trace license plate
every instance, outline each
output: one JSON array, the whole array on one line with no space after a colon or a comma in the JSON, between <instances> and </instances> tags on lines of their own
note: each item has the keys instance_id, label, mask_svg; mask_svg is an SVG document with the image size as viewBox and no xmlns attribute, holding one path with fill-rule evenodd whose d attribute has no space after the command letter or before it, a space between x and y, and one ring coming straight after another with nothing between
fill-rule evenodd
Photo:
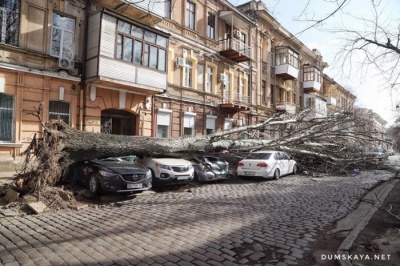
<instances>
[{"instance_id":1,"label":"license plate","mask_svg":"<svg viewBox=\"0 0 400 266\"><path fill-rule=\"evenodd\" d=\"M142 188L143 186L143 184L128 184L127 187L128 189L137 188Z\"/></svg>"},{"instance_id":2,"label":"license plate","mask_svg":"<svg viewBox=\"0 0 400 266\"><path fill-rule=\"evenodd\" d=\"M255 172L246 172L245 170L244 175L255 175Z\"/></svg>"},{"instance_id":3,"label":"license plate","mask_svg":"<svg viewBox=\"0 0 400 266\"><path fill-rule=\"evenodd\" d=\"M185 180L189 179L189 176L179 176L178 175L177 180Z\"/></svg>"}]
</instances>

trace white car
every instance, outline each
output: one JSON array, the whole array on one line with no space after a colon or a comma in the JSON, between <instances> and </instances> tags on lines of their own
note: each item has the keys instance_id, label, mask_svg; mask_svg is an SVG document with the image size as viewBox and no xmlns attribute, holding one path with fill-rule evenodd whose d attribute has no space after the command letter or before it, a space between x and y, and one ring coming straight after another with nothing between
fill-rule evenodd
<instances>
[{"instance_id":1,"label":"white car","mask_svg":"<svg viewBox=\"0 0 400 266\"><path fill-rule=\"evenodd\" d=\"M290 174L296 174L298 168L295 160L291 159L286 153L278 151L258 151L252 153L242 160L238 162L237 175L241 177L259 177L279 179L282 176Z\"/></svg>"},{"instance_id":2,"label":"white car","mask_svg":"<svg viewBox=\"0 0 400 266\"><path fill-rule=\"evenodd\" d=\"M183 159L175 158L156 158L144 156L145 157L137 157L136 161L144 165L150 169L152 173L153 179L153 183L155 186L160 185L169 185L186 184L193 180L194 176L194 170L191 162Z\"/></svg>"}]
</instances>

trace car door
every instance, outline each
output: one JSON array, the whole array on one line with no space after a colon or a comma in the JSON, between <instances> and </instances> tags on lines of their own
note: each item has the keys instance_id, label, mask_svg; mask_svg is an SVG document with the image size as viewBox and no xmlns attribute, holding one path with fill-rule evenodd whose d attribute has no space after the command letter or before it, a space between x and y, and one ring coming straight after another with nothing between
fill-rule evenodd
<instances>
[{"instance_id":1,"label":"car door","mask_svg":"<svg viewBox=\"0 0 400 266\"><path fill-rule=\"evenodd\" d=\"M279 152L279 156L280 160L279 164L281 168L281 175L286 175L289 173L290 163L289 165L290 160L289 156L286 154L282 152Z\"/></svg>"}]
</instances>

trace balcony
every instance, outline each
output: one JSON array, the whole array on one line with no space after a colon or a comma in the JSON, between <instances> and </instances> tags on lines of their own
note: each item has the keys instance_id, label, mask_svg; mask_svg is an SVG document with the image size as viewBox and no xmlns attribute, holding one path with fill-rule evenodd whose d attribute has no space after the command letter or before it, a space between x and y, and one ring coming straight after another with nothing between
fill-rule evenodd
<instances>
[{"instance_id":1,"label":"balcony","mask_svg":"<svg viewBox=\"0 0 400 266\"><path fill-rule=\"evenodd\" d=\"M238 63L251 60L251 50L249 46L237 39L233 38L228 38L230 39L225 39L220 41L219 44L219 48L220 52L219 53L226 58Z\"/></svg>"},{"instance_id":2,"label":"balcony","mask_svg":"<svg viewBox=\"0 0 400 266\"><path fill-rule=\"evenodd\" d=\"M219 54L233 61L238 63L251 60L251 50L249 46L245 44L245 39L249 39L249 36L242 35L243 32L249 33L249 29L254 26L254 22L247 17L238 12L226 10L219 11L219 19L223 20L225 25L226 25L230 28L225 31L226 35L225 39L219 41Z\"/></svg>"},{"instance_id":3,"label":"balcony","mask_svg":"<svg viewBox=\"0 0 400 266\"><path fill-rule=\"evenodd\" d=\"M320 92L321 90L321 71L315 66L307 64L303 66L303 88L304 92Z\"/></svg>"},{"instance_id":4,"label":"balcony","mask_svg":"<svg viewBox=\"0 0 400 266\"><path fill-rule=\"evenodd\" d=\"M296 112L296 108L295 104L287 102L278 102L276 105L276 110L280 112L286 112L290 114L295 114Z\"/></svg>"},{"instance_id":5,"label":"balcony","mask_svg":"<svg viewBox=\"0 0 400 266\"><path fill-rule=\"evenodd\" d=\"M305 92L309 92L312 91L316 92L320 92L321 88L321 83L317 81L304 81L303 84L303 88Z\"/></svg>"},{"instance_id":6,"label":"balcony","mask_svg":"<svg viewBox=\"0 0 400 266\"><path fill-rule=\"evenodd\" d=\"M97 3L102 6L114 12L122 14L126 17L134 19L148 25L154 25L162 21L165 14L165 3L162 1L155 1L147 0L131 2L132 1L117 0L113 1L105 0L99 0Z\"/></svg>"},{"instance_id":7,"label":"balcony","mask_svg":"<svg viewBox=\"0 0 400 266\"><path fill-rule=\"evenodd\" d=\"M276 75L286 80L291 80L296 79L298 78L299 70L299 69L289 64L281 64L283 65L279 65L275 66L275 75Z\"/></svg>"},{"instance_id":8,"label":"balcony","mask_svg":"<svg viewBox=\"0 0 400 266\"><path fill-rule=\"evenodd\" d=\"M100 12L90 15L88 29L88 39L93 40L87 45L86 78L85 82L99 86L113 88L117 87L124 90L148 95L165 92L167 85L167 72L137 64L133 64L132 61L127 61L115 58L116 45L118 18L111 14L104 12ZM158 36L164 36L158 31L153 31ZM108 38L97 38L104 35ZM133 25L138 28L138 25L132 24ZM167 56L164 61L168 61ZM167 49L165 43L165 51Z\"/></svg>"},{"instance_id":9,"label":"balcony","mask_svg":"<svg viewBox=\"0 0 400 266\"><path fill-rule=\"evenodd\" d=\"M290 47L284 46L279 46L275 48L275 58L276 62L275 71L275 75L282 78L286 80L290 80L297 79L299 74L299 53Z\"/></svg>"},{"instance_id":10,"label":"balcony","mask_svg":"<svg viewBox=\"0 0 400 266\"><path fill-rule=\"evenodd\" d=\"M220 107L230 111L234 113L238 111L242 111L249 110L250 108L250 97L236 92L231 92L227 91L229 92L224 92L222 102L220 105Z\"/></svg>"},{"instance_id":11,"label":"balcony","mask_svg":"<svg viewBox=\"0 0 400 266\"><path fill-rule=\"evenodd\" d=\"M325 97L326 102L327 100L327 105L337 106L336 105L336 98L330 96L326 96L328 97Z\"/></svg>"}]
</instances>

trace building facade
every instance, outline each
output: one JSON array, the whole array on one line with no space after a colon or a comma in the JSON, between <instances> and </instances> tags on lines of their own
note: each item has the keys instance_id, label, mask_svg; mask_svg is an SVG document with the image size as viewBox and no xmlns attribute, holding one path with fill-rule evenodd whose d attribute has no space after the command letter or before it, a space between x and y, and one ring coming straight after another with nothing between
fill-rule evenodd
<instances>
[{"instance_id":1,"label":"building facade","mask_svg":"<svg viewBox=\"0 0 400 266\"><path fill-rule=\"evenodd\" d=\"M0 158L15 157L25 148L36 134L40 137L42 125L33 114L41 106L40 118L44 123L54 119L61 119L71 126L80 130L98 133L163 137L174 137L202 135L264 121L276 112L293 114L304 108L312 108L316 116L325 116L328 108L343 108L353 103L355 97L322 73L326 65L317 49L311 50L285 29L271 16L266 7L261 1L251 1L239 6L233 6L229 1L169 0L159 2L148 0L131 3L125 1L33 0L11 0L0 4L8 19L4 18L0 42Z\"/></svg>"},{"instance_id":2,"label":"building facade","mask_svg":"<svg viewBox=\"0 0 400 266\"><path fill-rule=\"evenodd\" d=\"M80 1L67 1L11 0L1 2L2 18L0 44L0 158L15 157L32 139L37 133L39 138L42 131L42 125L34 115L41 105L40 119L44 122L54 118L60 118L73 127L78 127L79 123L80 101L81 64L84 60L82 51L85 28L85 3Z\"/></svg>"}]
</instances>

